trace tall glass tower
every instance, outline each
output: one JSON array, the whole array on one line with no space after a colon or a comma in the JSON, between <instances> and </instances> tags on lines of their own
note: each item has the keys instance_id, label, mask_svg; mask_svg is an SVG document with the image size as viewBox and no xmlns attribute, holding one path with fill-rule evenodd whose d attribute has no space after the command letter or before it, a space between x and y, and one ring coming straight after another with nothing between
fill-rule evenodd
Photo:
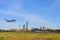
<instances>
[{"instance_id":1,"label":"tall glass tower","mask_svg":"<svg viewBox=\"0 0 60 40\"><path fill-rule=\"evenodd\" d=\"M23 30L25 30L25 23L23 26Z\"/></svg>"},{"instance_id":2,"label":"tall glass tower","mask_svg":"<svg viewBox=\"0 0 60 40\"><path fill-rule=\"evenodd\" d=\"M26 25L26 29L28 32L28 25L29 27L28 23L29 23L27 20Z\"/></svg>"}]
</instances>

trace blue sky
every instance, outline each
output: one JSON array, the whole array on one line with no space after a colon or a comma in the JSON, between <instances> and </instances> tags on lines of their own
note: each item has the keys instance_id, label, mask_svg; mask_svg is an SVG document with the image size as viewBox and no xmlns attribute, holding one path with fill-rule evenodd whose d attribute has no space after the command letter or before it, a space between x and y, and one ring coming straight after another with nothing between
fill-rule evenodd
<instances>
[{"instance_id":1,"label":"blue sky","mask_svg":"<svg viewBox=\"0 0 60 40\"><path fill-rule=\"evenodd\" d=\"M42 26L46 26L44 27L49 28L59 29L60 27L60 0L0 0L0 29L10 29L17 28L22 28L22 25L26 23L26 21L29 21L29 27L32 28L37 27L38 28ZM16 19L16 22L12 22L12 23L5 22L5 18L10 19ZM19 26L20 23L20 27Z\"/></svg>"}]
</instances>

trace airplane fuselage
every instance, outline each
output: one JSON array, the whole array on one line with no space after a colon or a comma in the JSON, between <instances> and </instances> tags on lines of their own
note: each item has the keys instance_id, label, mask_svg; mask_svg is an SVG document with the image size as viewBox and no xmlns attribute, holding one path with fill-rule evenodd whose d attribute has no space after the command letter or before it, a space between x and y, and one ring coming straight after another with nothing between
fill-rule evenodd
<instances>
[{"instance_id":1,"label":"airplane fuselage","mask_svg":"<svg viewBox=\"0 0 60 40\"><path fill-rule=\"evenodd\" d=\"M7 20L6 18L6 22L14 22L17 21L13 19L11 20Z\"/></svg>"}]
</instances>

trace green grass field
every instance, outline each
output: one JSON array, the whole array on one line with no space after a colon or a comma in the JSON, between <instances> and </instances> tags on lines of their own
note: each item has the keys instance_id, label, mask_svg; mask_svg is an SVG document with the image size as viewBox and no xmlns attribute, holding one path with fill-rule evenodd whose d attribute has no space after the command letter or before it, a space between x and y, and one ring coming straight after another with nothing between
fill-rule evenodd
<instances>
[{"instance_id":1,"label":"green grass field","mask_svg":"<svg viewBox=\"0 0 60 40\"><path fill-rule=\"evenodd\" d=\"M60 34L48 33L24 33L12 32L0 32L0 40L60 40Z\"/></svg>"}]
</instances>

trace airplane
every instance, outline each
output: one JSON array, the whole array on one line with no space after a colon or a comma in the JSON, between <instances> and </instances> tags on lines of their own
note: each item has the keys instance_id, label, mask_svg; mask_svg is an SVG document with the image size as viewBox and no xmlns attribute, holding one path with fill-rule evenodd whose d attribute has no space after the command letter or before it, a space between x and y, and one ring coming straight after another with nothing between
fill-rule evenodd
<instances>
[{"instance_id":1,"label":"airplane","mask_svg":"<svg viewBox=\"0 0 60 40\"><path fill-rule=\"evenodd\" d=\"M15 19L9 20L6 18L5 21L8 22L15 22L16 20Z\"/></svg>"}]
</instances>

